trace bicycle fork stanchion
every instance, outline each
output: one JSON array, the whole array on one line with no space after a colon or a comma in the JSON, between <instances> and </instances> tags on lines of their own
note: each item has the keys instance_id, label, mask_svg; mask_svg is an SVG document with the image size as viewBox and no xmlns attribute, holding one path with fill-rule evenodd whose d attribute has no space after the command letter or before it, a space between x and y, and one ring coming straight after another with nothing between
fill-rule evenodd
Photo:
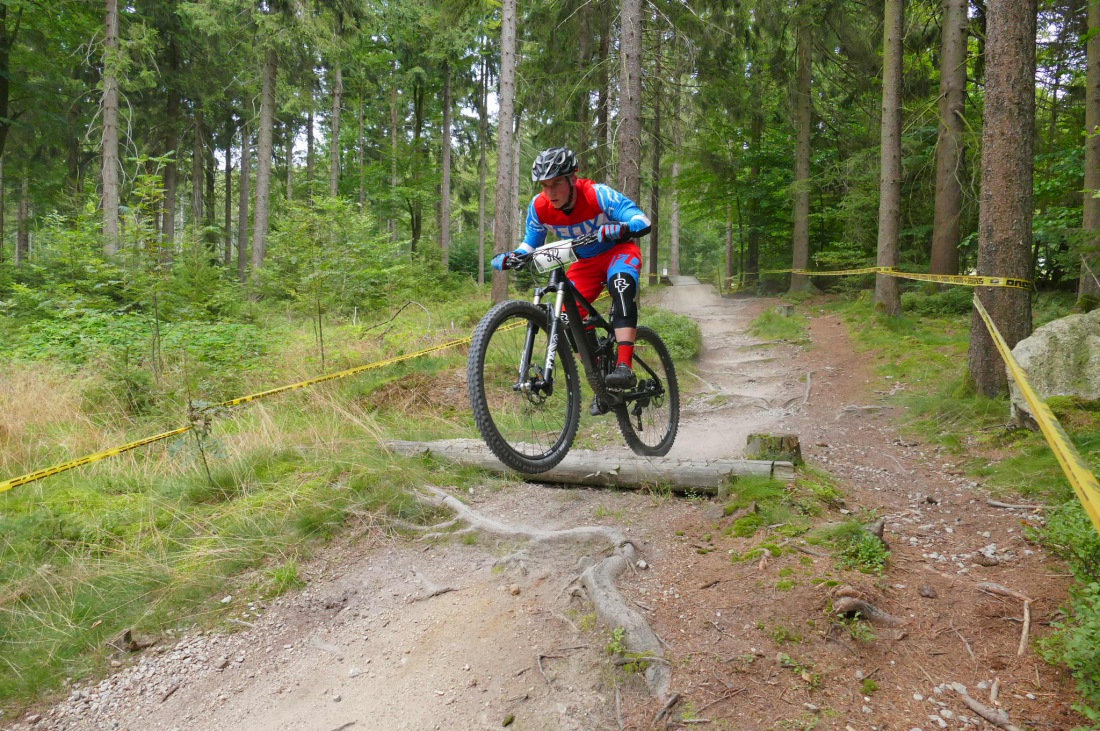
<instances>
[{"instance_id":1,"label":"bicycle fork stanchion","mask_svg":"<svg viewBox=\"0 0 1100 731\"><path fill-rule=\"evenodd\" d=\"M557 289L556 296L549 315L548 330L548 345L543 378L550 392L552 392L552 382L560 325L560 317L563 307L565 293L564 288L559 282Z\"/></svg>"}]
</instances>

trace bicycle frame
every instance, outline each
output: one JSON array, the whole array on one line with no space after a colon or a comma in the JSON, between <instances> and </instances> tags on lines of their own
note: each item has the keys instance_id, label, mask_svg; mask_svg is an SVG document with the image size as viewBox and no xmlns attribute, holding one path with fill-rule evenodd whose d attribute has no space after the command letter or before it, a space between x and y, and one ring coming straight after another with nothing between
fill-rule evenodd
<instances>
[{"instance_id":1,"label":"bicycle frame","mask_svg":"<svg viewBox=\"0 0 1100 731\"><path fill-rule=\"evenodd\" d=\"M566 326L565 334L573 351L579 355L588 381L594 392L610 405L619 404L629 399L623 394L609 391L604 387L596 360L599 356L610 354L613 337L601 345L598 341L595 328L589 330L579 311L582 306L587 313L587 323L613 333L613 328L577 290L569 279L565 276L562 267L552 271L547 285L537 288L533 300L534 305L542 305L544 296L553 292L555 298L548 308L548 346L541 382L535 383L518 383L518 388L553 393L553 379L557 346L562 330L563 321ZM529 325L519 373L527 373L533 357L535 326Z\"/></svg>"}]
</instances>

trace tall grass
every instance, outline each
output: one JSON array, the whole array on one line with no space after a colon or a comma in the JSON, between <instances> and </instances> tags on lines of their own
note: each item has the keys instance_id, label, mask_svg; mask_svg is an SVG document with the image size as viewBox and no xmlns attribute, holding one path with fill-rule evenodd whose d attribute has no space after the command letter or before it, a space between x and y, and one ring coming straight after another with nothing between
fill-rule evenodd
<instances>
[{"instance_id":1,"label":"tall grass","mask_svg":"<svg viewBox=\"0 0 1100 731\"><path fill-rule=\"evenodd\" d=\"M465 349L456 348L431 357L247 404L214 421L209 434L192 433L0 494L0 709L16 709L62 686L66 680L100 671L109 651L105 643L125 629L155 635L168 628L213 623L227 610L218 600L227 593L262 597L300 584L296 566L320 543L344 531L348 521L365 520L378 538L389 514L414 523L434 520L433 513L410 495L417 486L439 480L461 485L480 476L428 460L396 458L380 446L387 437L426 438L474 434L465 401ZM185 367L164 370L160 388L148 380L150 412L133 414L123 401L88 396L118 389L110 371L55 367L40 362L6 362L0 387L0 476L9 477L188 422L177 394L188 394L196 401L233 396L215 371L196 381ZM337 323L326 328L326 373L466 335L488 304L473 297L451 305L435 305L429 313L414 307L380 328L361 321ZM320 351L314 327L267 313L266 348L259 360L232 374L233 383L250 393L321 374ZM374 323L388 319L389 313L376 313Z\"/></svg>"}]
</instances>

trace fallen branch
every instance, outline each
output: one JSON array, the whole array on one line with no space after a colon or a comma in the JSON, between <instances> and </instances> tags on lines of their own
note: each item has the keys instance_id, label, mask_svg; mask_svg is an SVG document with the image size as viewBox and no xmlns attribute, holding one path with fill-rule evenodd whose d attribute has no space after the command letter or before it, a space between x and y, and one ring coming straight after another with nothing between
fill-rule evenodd
<instances>
[{"instance_id":1,"label":"fallen branch","mask_svg":"<svg viewBox=\"0 0 1100 731\"><path fill-rule=\"evenodd\" d=\"M986 502L989 506L1006 509L1025 509L1032 510L1049 509L1048 505L1014 504L1006 503L988 498Z\"/></svg>"},{"instance_id":2,"label":"fallen branch","mask_svg":"<svg viewBox=\"0 0 1100 731\"><path fill-rule=\"evenodd\" d=\"M1031 602L1032 600L1024 594L999 584L991 582L982 582L975 585L975 589L986 593L998 595L1016 599L1023 602Z\"/></svg>"},{"instance_id":3,"label":"fallen branch","mask_svg":"<svg viewBox=\"0 0 1100 731\"><path fill-rule=\"evenodd\" d=\"M1005 711L991 708L971 697L963 685L959 683L954 683L950 686L960 695L963 702L974 712L989 722L1007 731L1024 731L1019 727L1013 724Z\"/></svg>"},{"instance_id":4,"label":"fallen branch","mask_svg":"<svg viewBox=\"0 0 1100 731\"><path fill-rule=\"evenodd\" d=\"M1030 597L1002 585L991 582L983 582L976 585L975 588L986 593L1016 599L1022 602L1024 617L1020 640L1018 646L1017 655L1021 656L1026 652L1031 624Z\"/></svg>"},{"instance_id":5,"label":"fallen branch","mask_svg":"<svg viewBox=\"0 0 1100 731\"><path fill-rule=\"evenodd\" d=\"M955 626L954 628L953 621L950 626L952 630L959 638L963 643L971 659L976 661L976 657L969 642L963 636Z\"/></svg>"},{"instance_id":6,"label":"fallen branch","mask_svg":"<svg viewBox=\"0 0 1100 731\"><path fill-rule=\"evenodd\" d=\"M446 585L439 585L432 582L414 568L412 569L413 577L425 587L425 593L411 598L410 602L422 601L428 599L450 592L457 591L457 588Z\"/></svg>"},{"instance_id":7,"label":"fallen branch","mask_svg":"<svg viewBox=\"0 0 1100 731\"><path fill-rule=\"evenodd\" d=\"M1022 656L1026 651L1028 642L1031 623L1031 619L1030 602L1023 602L1024 616L1024 621L1017 653L1018 656Z\"/></svg>"},{"instance_id":8,"label":"fallen branch","mask_svg":"<svg viewBox=\"0 0 1100 731\"><path fill-rule=\"evenodd\" d=\"M537 654L537 662L538 668L551 690L554 690L554 686L544 671L542 664L542 660L545 658L561 658L564 656L558 655L551 655Z\"/></svg>"},{"instance_id":9,"label":"fallen branch","mask_svg":"<svg viewBox=\"0 0 1100 731\"><path fill-rule=\"evenodd\" d=\"M731 477L757 475L787 481L795 478L794 466L789 461L733 459L675 459L620 455L610 456L587 450L575 449L554 469L533 476L518 475L530 482L580 484L621 487L631 489L663 484L675 492L715 494L726 490ZM398 454L409 455L429 454L463 464L473 465L489 471L517 477L517 473L501 464L482 441L471 439L455 439L429 442L401 441L386 442L386 446Z\"/></svg>"}]
</instances>

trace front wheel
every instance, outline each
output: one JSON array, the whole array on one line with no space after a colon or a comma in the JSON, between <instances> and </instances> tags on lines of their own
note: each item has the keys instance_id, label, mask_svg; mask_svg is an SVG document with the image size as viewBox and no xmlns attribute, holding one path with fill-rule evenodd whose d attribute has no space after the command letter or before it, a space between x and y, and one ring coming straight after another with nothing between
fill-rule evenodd
<instances>
[{"instance_id":1,"label":"front wheel","mask_svg":"<svg viewBox=\"0 0 1100 731\"><path fill-rule=\"evenodd\" d=\"M525 301L507 301L497 305L488 312L475 330L468 359L468 392L476 425L492 452L506 465L520 472L534 474L547 471L557 465L569 450L576 435L580 416L580 388L575 361L564 337L558 339L552 376L546 380L545 361L549 349L546 310Z\"/></svg>"},{"instance_id":2,"label":"front wheel","mask_svg":"<svg viewBox=\"0 0 1100 731\"><path fill-rule=\"evenodd\" d=\"M628 446L637 454L645 456L663 456L669 452L677 436L679 417L679 391L674 365L666 345L652 329L642 326L637 329L634 347L633 366L638 379L637 386L626 394L627 402L614 408L620 429Z\"/></svg>"}]
</instances>

